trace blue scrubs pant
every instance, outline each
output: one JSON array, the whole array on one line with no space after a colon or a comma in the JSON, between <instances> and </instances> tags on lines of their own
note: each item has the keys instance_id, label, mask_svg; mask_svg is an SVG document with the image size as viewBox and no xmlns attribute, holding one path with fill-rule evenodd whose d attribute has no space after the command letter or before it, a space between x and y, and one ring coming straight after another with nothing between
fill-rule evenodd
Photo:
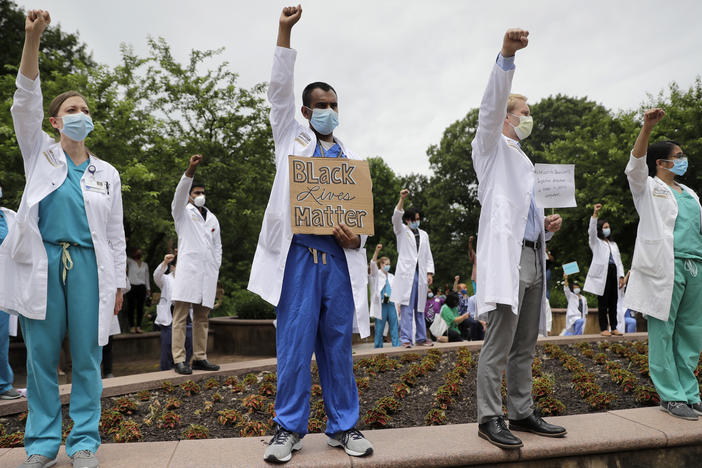
<instances>
[{"instance_id":1,"label":"blue scrubs pant","mask_svg":"<svg viewBox=\"0 0 702 468\"><path fill-rule=\"evenodd\" d=\"M70 456L80 450L97 451L101 441L98 428L101 411L100 399L102 391L102 383L100 369L102 350L98 343L98 318L99 296L96 259L94 249L70 246L68 250L73 261L73 268L67 271L65 286L62 279L63 266L61 245L44 242L48 258L48 278L46 320L29 319L20 315L20 321L27 352L27 394L29 411L25 431L25 449L28 455L37 454L52 458L57 455L61 443L62 429L61 403L59 396L57 370L63 337L68 334L72 364L72 382L69 414L75 425L66 440L66 453Z\"/></svg>"},{"instance_id":2,"label":"blue scrubs pant","mask_svg":"<svg viewBox=\"0 0 702 468\"><path fill-rule=\"evenodd\" d=\"M396 305L392 302L382 304L382 319L375 319L375 325L374 348L383 348L383 334L386 322L388 323L389 331L391 337L392 345L396 347L399 346L398 326L398 321Z\"/></svg>"},{"instance_id":3,"label":"blue scrubs pant","mask_svg":"<svg viewBox=\"0 0 702 468\"><path fill-rule=\"evenodd\" d=\"M0 394L4 393L12 389L12 384L14 380L14 375L9 363L9 318L9 314L3 311L0 311Z\"/></svg>"},{"instance_id":4,"label":"blue scrubs pant","mask_svg":"<svg viewBox=\"0 0 702 468\"><path fill-rule=\"evenodd\" d=\"M585 320L581 318L576 320L573 325L573 330L575 330L571 332L570 330L566 331L565 336L583 335L584 329Z\"/></svg>"},{"instance_id":5,"label":"blue scrubs pant","mask_svg":"<svg viewBox=\"0 0 702 468\"><path fill-rule=\"evenodd\" d=\"M632 313L628 308L625 314L625 333L635 333L636 331L636 324L637 326L636 320L632 315Z\"/></svg>"},{"instance_id":6,"label":"blue scrubs pant","mask_svg":"<svg viewBox=\"0 0 702 468\"><path fill-rule=\"evenodd\" d=\"M414 320L416 329L415 338L415 343L421 343L426 341L426 324L423 312L417 311L418 299L418 272L416 269L409 303L409 305L400 305L400 339L403 344L408 343L412 343L412 321Z\"/></svg>"},{"instance_id":7,"label":"blue scrubs pant","mask_svg":"<svg viewBox=\"0 0 702 468\"><path fill-rule=\"evenodd\" d=\"M354 302L346 259L327 255L325 265L320 252L317 264L308 248L292 242L288 255L277 313L276 343L277 349L277 392L275 406L276 414L275 421L285 429L303 435L307 433L310 408L311 372L310 365L313 351L316 358L323 395L325 411L328 418L325 432L329 435L354 428L359 416L358 393L354 377L351 347L354 315Z\"/></svg>"}]
</instances>

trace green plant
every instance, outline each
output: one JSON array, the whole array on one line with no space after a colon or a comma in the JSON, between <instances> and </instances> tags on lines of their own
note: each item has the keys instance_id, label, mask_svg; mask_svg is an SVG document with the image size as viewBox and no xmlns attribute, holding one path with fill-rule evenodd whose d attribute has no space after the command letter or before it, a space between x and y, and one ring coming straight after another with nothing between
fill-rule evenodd
<instances>
[{"instance_id":1,"label":"green plant","mask_svg":"<svg viewBox=\"0 0 702 468\"><path fill-rule=\"evenodd\" d=\"M139 424L134 421L130 419L121 422L118 430L114 433L113 438L114 442L118 443L137 442L142 440L143 436L142 436Z\"/></svg>"},{"instance_id":2,"label":"green plant","mask_svg":"<svg viewBox=\"0 0 702 468\"><path fill-rule=\"evenodd\" d=\"M359 377L357 378L356 379L356 383L359 394L367 389L368 389L370 382L370 378L368 377Z\"/></svg>"},{"instance_id":3,"label":"green plant","mask_svg":"<svg viewBox=\"0 0 702 468\"><path fill-rule=\"evenodd\" d=\"M428 411L425 417L425 425L442 425L447 424L447 419L446 415L445 410L441 409L433 408Z\"/></svg>"},{"instance_id":4,"label":"green plant","mask_svg":"<svg viewBox=\"0 0 702 468\"><path fill-rule=\"evenodd\" d=\"M228 425L235 426L239 424L243 420L243 416L239 411L232 409L224 409L226 410L217 411L219 415L217 419L221 425Z\"/></svg>"},{"instance_id":5,"label":"green plant","mask_svg":"<svg viewBox=\"0 0 702 468\"><path fill-rule=\"evenodd\" d=\"M601 365L606 363L607 357L605 353L597 353L593 358L593 359L596 363Z\"/></svg>"},{"instance_id":6,"label":"green plant","mask_svg":"<svg viewBox=\"0 0 702 468\"><path fill-rule=\"evenodd\" d=\"M148 390L144 390L137 393L137 397L139 400L140 401L149 401L151 397L151 395L149 391Z\"/></svg>"},{"instance_id":7,"label":"green plant","mask_svg":"<svg viewBox=\"0 0 702 468\"><path fill-rule=\"evenodd\" d=\"M657 405L660 404L660 398L657 392L654 387L641 385L634 388L633 395L634 398L638 403L653 404Z\"/></svg>"},{"instance_id":8,"label":"green plant","mask_svg":"<svg viewBox=\"0 0 702 468\"><path fill-rule=\"evenodd\" d=\"M435 394L435 398L433 406L437 408L445 410L448 409L453 402L453 396L451 392L447 389L445 385L441 385L437 390Z\"/></svg>"},{"instance_id":9,"label":"green plant","mask_svg":"<svg viewBox=\"0 0 702 468\"><path fill-rule=\"evenodd\" d=\"M221 402L223 399L222 395L218 392L215 392L212 396L213 401L216 402Z\"/></svg>"},{"instance_id":10,"label":"green plant","mask_svg":"<svg viewBox=\"0 0 702 468\"><path fill-rule=\"evenodd\" d=\"M311 416L317 419L322 420L326 417L323 400L321 399L314 402L311 406L310 412Z\"/></svg>"},{"instance_id":11,"label":"green plant","mask_svg":"<svg viewBox=\"0 0 702 468\"><path fill-rule=\"evenodd\" d=\"M323 431L325 423L321 420L316 418L310 418L308 422L308 432L311 433L319 433Z\"/></svg>"},{"instance_id":12,"label":"green plant","mask_svg":"<svg viewBox=\"0 0 702 468\"><path fill-rule=\"evenodd\" d=\"M245 375L242 381L247 386L252 386L258 383L258 379L255 373L250 373L246 375Z\"/></svg>"},{"instance_id":13,"label":"green plant","mask_svg":"<svg viewBox=\"0 0 702 468\"><path fill-rule=\"evenodd\" d=\"M24 431L17 431L12 433L0 436L0 448L10 448L19 447L23 446L24 442Z\"/></svg>"},{"instance_id":14,"label":"green plant","mask_svg":"<svg viewBox=\"0 0 702 468\"><path fill-rule=\"evenodd\" d=\"M577 383L594 382L596 378L595 374L591 372L585 371L580 371L582 372L577 372L572 375L571 381L575 384Z\"/></svg>"},{"instance_id":15,"label":"green plant","mask_svg":"<svg viewBox=\"0 0 702 468\"><path fill-rule=\"evenodd\" d=\"M118 431L121 423L124 419L124 416L118 411L111 409L103 408L101 414L99 425L99 429L104 433L108 435L114 433Z\"/></svg>"},{"instance_id":16,"label":"green plant","mask_svg":"<svg viewBox=\"0 0 702 468\"><path fill-rule=\"evenodd\" d=\"M220 384L219 380L215 378L209 378L205 383L204 385L206 389L212 389L217 388L221 385Z\"/></svg>"},{"instance_id":17,"label":"green plant","mask_svg":"<svg viewBox=\"0 0 702 468\"><path fill-rule=\"evenodd\" d=\"M366 414L363 418L364 423L368 426L378 428L386 427L389 422L391 418L387 413L384 408L379 408L381 407L377 406L376 407L369 409Z\"/></svg>"},{"instance_id":18,"label":"green plant","mask_svg":"<svg viewBox=\"0 0 702 468\"><path fill-rule=\"evenodd\" d=\"M202 425L194 424L190 424L190 426L183 431L181 437L185 439L207 439L209 436L209 429Z\"/></svg>"},{"instance_id":19,"label":"green plant","mask_svg":"<svg viewBox=\"0 0 702 468\"><path fill-rule=\"evenodd\" d=\"M548 395L540 399L535 403L541 414L545 416L552 416L559 415L564 413L566 409L565 405L559 400L552 395Z\"/></svg>"},{"instance_id":20,"label":"green plant","mask_svg":"<svg viewBox=\"0 0 702 468\"><path fill-rule=\"evenodd\" d=\"M240 289L230 294L231 302L235 311L237 318L242 319L275 319L275 314L274 307L262 299L256 294L254 294L244 289Z\"/></svg>"},{"instance_id":21,"label":"green plant","mask_svg":"<svg viewBox=\"0 0 702 468\"><path fill-rule=\"evenodd\" d=\"M181 418L178 414L172 411L168 411L163 413L159 421L158 426L160 428L174 429L176 427L180 424Z\"/></svg>"},{"instance_id":22,"label":"green plant","mask_svg":"<svg viewBox=\"0 0 702 468\"><path fill-rule=\"evenodd\" d=\"M262 411L265 404L267 400L265 396L259 395L247 395L242 401L242 406L250 411L248 413L252 413L255 411Z\"/></svg>"},{"instance_id":23,"label":"green plant","mask_svg":"<svg viewBox=\"0 0 702 468\"><path fill-rule=\"evenodd\" d=\"M263 422L250 420L245 420L241 424L241 428L239 433L241 437L246 437L263 436L269 431L270 427L269 425Z\"/></svg>"},{"instance_id":24,"label":"green plant","mask_svg":"<svg viewBox=\"0 0 702 468\"><path fill-rule=\"evenodd\" d=\"M537 377L532 380L532 396L537 400L553 394L553 389L554 383L550 378L543 376L545 377Z\"/></svg>"},{"instance_id":25,"label":"green plant","mask_svg":"<svg viewBox=\"0 0 702 468\"><path fill-rule=\"evenodd\" d=\"M575 383L574 388L577 390L581 397L585 399L597 394L601 391L601 387L597 383L593 382L584 381Z\"/></svg>"},{"instance_id":26,"label":"green plant","mask_svg":"<svg viewBox=\"0 0 702 468\"><path fill-rule=\"evenodd\" d=\"M213 410L214 403L211 401L204 401L203 406L203 411L207 413L212 412Z\"/></svg>"},{"instance_id":27,"label":"green plant","mask_svg":"<svg viewBox=\"0 0 702 468\"><path fill-rule=\"evenodd\" d=\"M175 398L169 398L166 403L165 407L168 411L169 410L177 409L181 407L182 403L179 399Z\"/></svg>"},{"instance_id":28,"label":"green plant","mask_svg":"<svg viewBox=\"0 0 702 468\"><path fill-rule=\"evenodd\" d=\"M407 396L410 391L410 389L406 384L402 383L396 383L392 385L393 391L393 395L398 399L402 399L406 396Z\"/></svg>"},{"instance_id":29,"label":"green plant","mask_svg":"<svg viewBox=\"0 0 702 468\"><path fill-rule=\"evenodd\" d=\"M199 385L192 380L187 380L180 385L181 390L183 390L188 396L192 396L196 394L200 393L201 389Z\"/></svg>"},{"instance_id":30,"label":"green plant","mask_svg":"<svg viewBox=\"0 0 702 468\"><path fill-rule=\"evenodd\" d=\"M400 402L395 399L396 398L390 397L384 397L379 399L376 404L377 408L382 409L386 411L386 413L391 414L397 412L400 408Z\"/></svg>"},{"instance_id":31,"label":"green plant","mask_svg":"<svg viewBox=\"0 0 702 468\"><path fill-rule=\"evenodd\" d=\"M138 408L137 402L127 397L120 397L115 400L113 408L121 413L126 415L130 415L136 412Z\"/></svg>"},{"instance_id":32,"label":"green plant","mask_svg":"<svg viewBox=\"0 0 702 468\"><path fill-rule=\"evenodd\" d=\"M321 396L322 394L322 389L321 385L317 384L313 384L311 387L311 395L316 396Z\"/></svg>"},{"instance_id":33,"label":"green plant","mask_svg":"<svg viewBox=\"0 0 702 468\"><path fill-rule=\"evenodd\" d=\"M617 395L607 392L600 392L586 398L585 400L591 408L597 410L606 409L617 399Z\"/></svg>"},{"instance_id":34,"label":"green plant","mask_svg":"<svg viewBox=\"0 0 702 468\"><path fill-rule=\"evenodd\" d=\"M403 363L408 363L421 360L422 356L418 353L410 352L412 353L407 353L400 355L399 360Z\"/></svg>"},{"instance_id":35,"label":"green plant","mask_svg":"<svg viewBox=\"0 0 702 468\"><path fill-rule=\"evenodd\" d=\"M169 381L163 381L160 386L160 389L166 393L170 393L174 392L176 387Z\"/></svg>"}]
</instances>

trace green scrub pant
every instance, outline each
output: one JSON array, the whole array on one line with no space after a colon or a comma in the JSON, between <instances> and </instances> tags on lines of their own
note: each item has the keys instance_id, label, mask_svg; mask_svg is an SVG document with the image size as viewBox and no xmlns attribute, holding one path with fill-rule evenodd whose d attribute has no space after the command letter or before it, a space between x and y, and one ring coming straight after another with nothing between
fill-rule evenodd
<instances>
[{"instance_id":1,"label":"green scrub pant","mask_svg":"<svg viewBox=\"0 0 702 468\"><path fill-rule=\"evenodd\" d=\"M59 451L62 435L62 418L59 394L57 370L62 342L67 331L72 359L72 382L69 415L75 424L66 440L66 453L70 456L80 450L97 451L101 441L98 426L101 414L100 400L102 389L100 369L102 349L98 344L98 313L99 297L96 259L94 249L72 246L67 249L73 263L72 269L66 271L65 285L63 280L64 266L62 259L63 247L45 241L48 258L48 274L47 307L45 320L29 319L20 315L22 332L27 350L27 396L29 409L25 432L25 449L28 455L39 454L53 459Z\"/></svg>"},{"instance_id":2,"label":"green scrub pant","mask_svg":"<svg viewBox=\"0 0 702 468\"><path fill-rule=\"evenodd\" d=\"M662 401L679 401L691 404L700 402L699 385L694 372L698 364L702 347L702 263L691 260L679 259L675 258L674 284L669 319L664 321L648 316L649 356L649 373Z\"/></svg>"}]
</instances>

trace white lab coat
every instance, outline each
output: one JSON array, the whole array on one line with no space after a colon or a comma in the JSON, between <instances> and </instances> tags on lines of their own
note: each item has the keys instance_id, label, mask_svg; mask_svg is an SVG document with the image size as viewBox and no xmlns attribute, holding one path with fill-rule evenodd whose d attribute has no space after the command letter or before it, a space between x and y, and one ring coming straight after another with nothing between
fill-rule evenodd
<instances>
[{"instance_id":1,"label":"white lab coat","mask_svg":"<svg viewBox=\"0 0 702 468\"><path fill-rule=\"evenodd\" d=\"M3 214L6 221L8 232L11 230L15 222L16 212L7 208L1 207L0 206L0 210ZM14 314L10 314L9 323L9 336L17 336L17 326L18 316ZM0 295L2 292L2 286L0 286ZM0 255L4 254L0 250ZM3 262L0 260L0 264Z\"/></svg>"},{"instance_id":2,"label":"white lab coat","mask_svg":"<svg viewBox=\"0 0 702 468\"><path fill-rule=\"evenodd\" d=\"M39 78L32 80L19 73L16 82L17 88L11 110L17 139L24 161L26 184L14 226L0 248L0 308L14 314L21 314L29 318L43 320L46 313L48 260L38 225L39 202L64 183L67 175L67 160L61 145L42 130L43 104ZM95 180L109 183L109 191L105 194L86 190L84 183L89 174L87 170L81 180L86 212L97 261L99 296L98 345L105 346L110 333L117 289L125 286L126 261L120 177L116 169L108 163L90 154L90 165L95 167Z\"/></svg>"},{"instance_id":3,"label":"white lab coat","mask_svg":"<svg viewBox=\"0 0 702 468\"><path fill-rule=\"evenodd\" d=\"M369 265L370 269L369 279L370 293L370 316L378 319L382 319L382 304L383 298L381 294L386 284L386 279L389 280L391 291L391 295L394 288L394 275L388 272L386 277L384 272L379 269L376 263L371 261Z\"/></svg>"},{"instance_id":4,"label":"white lab coat","mask_svg":"<svg viewBox=\"0 0 702 468\"><path fill-rule=\"evenodd\" d=\"M172 214L178 239L178 274L174 281L172 291L172 300L200 304L205 307L212 309L214 305L217 287L218 275L222 260L222 250L219 224L215 215L209 210L205 220L197 207L188 201L193 178L183 175L178 183L172 204Z\"/></svg>"},{"instance_id":5,"label":"white lab coat","mask_svg":"<svg viewBox=\"0 0 702 468\"><path fill-rule=\"evenodd\" d=\"M291 227L290 204L289 171L288 155L313 156L317 141L314 132L307 126L296 121L295 116L297 109L295 103L293 78L296 53L294 49L276 47L268 95L271 106L270 118L275 146L276 172L268 204L266 208L249 279L248 289L276 307L280 298L286 262L293 235ZM362 235L360 249L344 249L354 298L355 312L353 331L365 337L370 335L367 282L367 260L364 246L367 236ZM355 158L341 141L335 137L344 154L350 158Z\"/></svg>"},{"instance_id":6,"label":"white lab coat","mask_svg":"<svg viewBox=\"0 0 702 468\"><path fill-rule=\"evenodd\" d=\"M614 259L617 271L617 289L619 285L618 279L624 277L624 270L619 249L616 242L601 240L597 235L597 218L591 216L589 224L588 231L589 245L593 254L589 270L583 288L584 291L600 296L604 294L609 262L610 251Z\"/></svg>"},{"instance_id":7,"label":"white lab coat","mask_svg":"<svg viewBox=\"0 0 702 468\"><path fill-rule=\"evenodd\" d=\"M419 250L417 248L415 235L402 219L404 212L395 209L392 218L393 227L397 240L398 259L396 269L396 279L391 294L391 300L398 305L409 306L415 271L419 266L417 297L417 312L424 312L425 308L428 289L428 280L427 275L434 272L434 265L428 235L424 230L418 228L420 241Z\"/></svg>"},{"instance_id":8,"label":"white lab coat","mask_svg":"<svg viewBox=\"0 0 702 468\"><path fill-rule=\"evenodd\" d=\"M588 305L585 296L578 297L575 293L571 291L569 287L564 285L564 293L567 300L566 325L566 329L572 331L574 323L579 319L585 319L588 313ZM583 309L582 314L579 310L579 302L582 302Z\"/></svg>"},{"instance_id":9,"label":"white lab coat","mask_svg":"<svg viewBox=\"0 0 702 468\"><path fill-rule=\"evenodd\" d=\"M631 271L624 302L624 307L643 314L648 315L667 322L670 310L674 281L674 231L678 210L677 202L671 188L658 178L649 177L646 157L636 158L632 155L625 170L635 206L640 218L638 226ZM682 188L699 202L699 198L695 192L686 186L679 184Z\"/></svg>"},{"instance_id":10,"label":"white lab coat","mask_svg":"<svg viewBox=\"0 0 702 468\"><path fill-rule=\"evenodd\" d=\"M625 288L620 288L618 291L617 314L617 325L616 329L621 333L625 333L626 327L626 319L625 315L626 311L626 307L624 305L625 292Z\"/></svg>"},{"instance_id":11,"label":"white lab coat","mask_svg":"<svg viewBox=\"0 0 702 468\"><path fill-rule=\"evenodd\" d=\"M478 128L472 144L472 155L474 167L479 182L478 193L481 209L478 236L477 257L481 259L481 266L477 274L477 301L478 315L482 320L487 313L496 309L498 304L510 305L513 314L518 314L519 300L519 269L523 240L534 183L534 166L515 141L503 135L502 131L514 70L504 71L495 63L480 107ZM545 271L545 254L541 259L544 278L539 334L546 335L547 323ZM541 240L550 240L552 233L546 233L542 224ZM543 208L537 208L539 219L545 218Z\"/></svg>"},{"instance_id":12,"label":"white lab coat","mask_svg":"<svg viewBox=\"0 0 702 468\"><path fill-rule=\"evenodd\" d=\"M165 274L166 268L161 262L153 273L153 278L155 283L160 289L160 297L156 308L157 314L155 322L158 325L168 326L172 324L171 300L174 278L174 274Z\"/></svg>"}]
</instances>

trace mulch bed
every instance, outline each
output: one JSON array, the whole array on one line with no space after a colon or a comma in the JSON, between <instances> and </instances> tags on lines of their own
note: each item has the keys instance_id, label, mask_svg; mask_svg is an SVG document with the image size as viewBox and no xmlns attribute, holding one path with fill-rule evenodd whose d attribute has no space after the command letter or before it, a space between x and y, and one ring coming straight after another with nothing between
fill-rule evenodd
<instances>
[{"instance_id":1,"label":"mulch bed","mask_svg":"<svg viewBox=\"0 0 702 468\"><path fill-rule=\"evenodd\" d=\"M167 384L158 389L118 397L102 398L103 416L101 426L102 441L162 441L192 438L221 438L268 435L272 433L272 420L275 397L275 373L262 372L253 374L212 378L175 386ZM383 355L357 360L354 365L360 396L360 410L359 429L412 427L430 424L456 424L476 422L476 377L478 352L461 351L412 353L390 357ZM580 414L599 411L633 408L657 404L656 395L644 399L652 384L647 374L647 365L643 364L646 348L643 342L606 343L602 342L563 346L549 345L537 347L537 359L534 371L547 384L549 401L559 400L566 408L554 403L544 406L543 415L555 407L561 408L552 414ZM578 360L601 393L614 400L596 410L583 398L571 380L577 372L566 369L575 365ZM0 446L21 446L26 413L0 418ZM324 432L325 416L317 372L313 364L310 432ZM626 393L613 379L610 369L618 367L628 376L629 387ZM69 429L68 407L63 406L64 438Z\"/></svg>"}]
</instances>

